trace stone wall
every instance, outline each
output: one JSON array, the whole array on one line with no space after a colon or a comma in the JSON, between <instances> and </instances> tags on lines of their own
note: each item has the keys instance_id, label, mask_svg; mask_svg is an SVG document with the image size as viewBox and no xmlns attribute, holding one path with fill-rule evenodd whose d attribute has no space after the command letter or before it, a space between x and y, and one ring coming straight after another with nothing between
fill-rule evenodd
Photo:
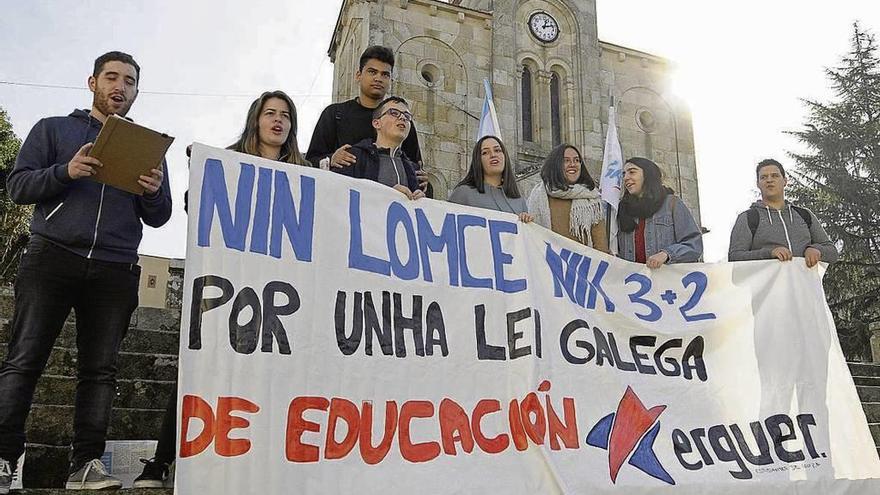
<instances>
[{"instance_id":1,"label":"stone wall","mask_svg":"<svg viewBox=\"0 0 880 495\"><path fill-rule=\"evenodd\" d=\"M602 50L601 62L603 91L600 122L595 124L604 134L608 124L608 109L611 95L615 99L619 137L624 157L641 156L654 160L664 172L666 184L680 194L700 224L699 200L693 132L690 114L685 104L669 91L669 79L670 65L665 59L608 43L600 43ZM603 145L593 149L592 154L602 156Z\"/></svg>"},{"instance_id":2,"label":"stone wall","mask_svg":"<svg viewBox=\"0 0 880 495\"><path fill-rule=\"evenodd\" d=\"M561 141L580 147L592 176L599 176L612 95L617 103L619 132L624 155L650 157L664 170L668 185L680 193L699 221L700 217L693 135L690 116L685 106L668 92L669 63L661 57L598 41L595 1L589 0L464 0L450 3L433 0L344 0L329 53L335 65L334 99L338 101L354 97L357 89L352 82L360 53L369 45L379 44L393 48L397 57L392 91L412 102L424 160L436 197L443 200L467 170L483 101L483 79L490 80L503 138L519 172L522 191L526 194L536 180L534 173L553 147L550 106L550 82L555 73L560 82ZM550 13L559 24L561 34L551 43L541 43L533 37L526 26L530 15L539 11ZM529 67L532 79L532 141L522 138L523 67Z\"/></svg>"}]
</instances>

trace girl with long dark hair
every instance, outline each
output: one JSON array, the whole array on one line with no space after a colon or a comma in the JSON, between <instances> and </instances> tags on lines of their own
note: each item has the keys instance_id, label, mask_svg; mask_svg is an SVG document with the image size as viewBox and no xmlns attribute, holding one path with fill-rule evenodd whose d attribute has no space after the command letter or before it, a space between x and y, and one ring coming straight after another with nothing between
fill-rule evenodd
<instances>
[{"instance_id":1,"label":"girl with long dark hair","mask_svg":"<svg viewBox=\"0 0 880 495\"><path fill-rule=\"evenodd\" d=\"M619 204L618 215L619 232L618 237L619 256L627 260L645 264L650 268L657 268L666 263L697 262L703 254L701 232L687 206L668 188L663 185L661 170L654 162L646 158L634 157L625 162L623 183L626 190Z\"/></svg>"},{"instance_id":2,"label":"girl with long dark hair","mask_svg":"<svg viewBox=\"0 0 880 495\"><path fill-rule=\"evenodd\" d=\"M557 233L582 244L607 253L608 247L606 229L600 197L596 184L586 168L579 150L573 145L563 144L553 149L544 162L541 172L542 183L535 186L529 196L528 209L535 218L535 222Z\"/></svg>"},{"instance_id":3,"label":"girl with long dark hair","mask_svg":"<svg viewBox=\"0 0 880 495\"><path fill-rule=\"evenodd\" d=\"M492 136L484 136L478 140L473 149L471 162L467 174L455 188L449 198L449 202L516 214L525 222L530 222L533 218L527 211L526 203L517 186L511 163L506 148L498 137Z\"/></svg>"}]
</instances>

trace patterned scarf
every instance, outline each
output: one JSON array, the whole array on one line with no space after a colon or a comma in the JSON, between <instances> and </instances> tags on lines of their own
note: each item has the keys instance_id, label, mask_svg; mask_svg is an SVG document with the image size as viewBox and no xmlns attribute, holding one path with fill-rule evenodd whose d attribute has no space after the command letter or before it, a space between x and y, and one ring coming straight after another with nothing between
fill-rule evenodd
<instances>
[{"instance_id":1,"label":"patterned scarf","mask_svg":"<svg viewBox=\"0 0 880 495\"><path fill-rule=\"evenodd\" d=\"M592 246L591 227L602 220L602 207L598 190L588 188L582 184L572 184L568 190L547 190L543 183L539 183L530 193L528 201L528 210L534 217L536 223L550 229L551 225L549 202L548 197L571 200L570 233L577 239L585 245Z\"/></svg>"}]
</instances>

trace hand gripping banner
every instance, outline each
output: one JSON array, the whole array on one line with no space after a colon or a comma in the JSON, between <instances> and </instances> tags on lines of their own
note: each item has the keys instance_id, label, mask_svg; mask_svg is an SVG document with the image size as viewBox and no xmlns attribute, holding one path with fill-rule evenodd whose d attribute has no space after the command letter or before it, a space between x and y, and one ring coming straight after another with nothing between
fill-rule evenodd
<instances>
[{"instance_id":1,"label":"hand gripping banner","mask_svg":"<svg viewBox=\"0 0 880 495\"><path fill-rule=\"evenodd\" d=\"M880 493L880 464L821 289L823 268L807 269L803 260L667 265L655 271L596 252L507 214L425 199L411 201L381 184L198 145L192 155L184 308L181 327L177 493L364 494L406 493L845 494Z\"/></svg>"}]
</instances>

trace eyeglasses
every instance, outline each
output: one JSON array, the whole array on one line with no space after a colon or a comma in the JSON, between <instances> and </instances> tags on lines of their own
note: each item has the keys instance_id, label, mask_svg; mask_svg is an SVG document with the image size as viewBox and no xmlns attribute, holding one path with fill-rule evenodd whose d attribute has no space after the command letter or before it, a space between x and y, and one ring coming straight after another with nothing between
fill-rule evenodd
<instances>
[{"instance_id":1,"label":"eyeglasses","mask_svg":"<svg viewBox=\"0 0 880 495\"><path fill-rule=\"evenodd\" d=\"M391 116L397 119L402 119L407 122L413 122L413 114L409 112L399 110L395 108L390 108L383 112L380 116L380 118L386 114Z\"/></svg>"}]
</instances>

